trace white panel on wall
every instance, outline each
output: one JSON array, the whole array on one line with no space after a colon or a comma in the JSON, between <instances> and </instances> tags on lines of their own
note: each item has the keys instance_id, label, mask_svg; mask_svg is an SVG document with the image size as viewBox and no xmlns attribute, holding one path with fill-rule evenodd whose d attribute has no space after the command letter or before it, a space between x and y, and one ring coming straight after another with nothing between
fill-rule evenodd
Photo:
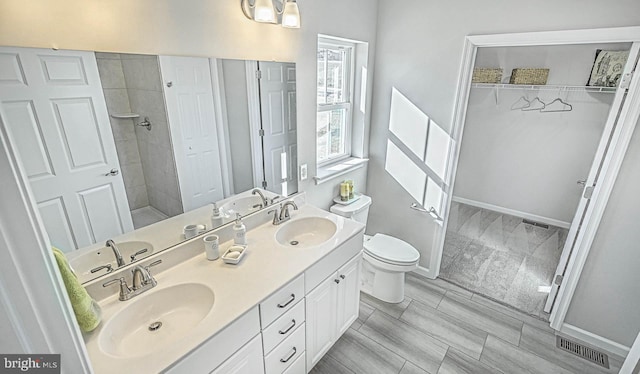
<instances>
[{"instance_id":1,"label":"white panel on wall","mask_svg":"<svg viewBox=\"0 0 640 374\"><path fill-rule=\"evenodd\" d=\"M64 141L68 159L71 169L75 169L86 166L103 164L107 164L105 152L100 134L100 130L91 98L65 99L52 100L55 117Z\"/></svg>"},{"instance_id":2,"label":"white panel on wall","mask_svg":"<svg viewBox=\"0 0 640 374\"><path fill-rule=\"evenodd\" d=\"M76 56L42 55L38 55L42 65L42 70L44 74L45 82L54 85L86 85L88 81L83 62L81 57Z\"/></svg>"},{"instance_id":3,"label":"white panel on wall","mask_svg":"<svg viewBox=\"0 0 640 374\"><path fill-rule=\"evenodd\" d=\"M386 156L385 169L411 196L417 201L423 201L423 197L427 178L426 174L406 155L394 144L389 140L387 143L387 151Z\"/></svg>"},{"instance_id":4,"label":"white panel on wall","mask_svg":"<svg viewBox=\"0 0 640 374\"><path fill-rule=\"evenodd\" d=\"M417 156L422 160L425 150L425 141L428 129L429 117L397 90L393 87L392 93L389 130L394 134Z\"/></svg>"},{"instance_id":5,"label":"white panel on wall","mask_svg":"<svg viewBox=\"0 0 640 374\"><path fill-rule=\"evenodd\" d=\"M114 191L111 183L77 192L80 200L87 226L92 228L93 242L101 242L125 233L121 223Z\"/></svg>"},{"instance_id":6,"label":"white panel on wall","mask_svg":"<svg viewBox=\"0 0 640 374\"><path fill-rule=\"evenodd\" d=\"M61 196L47 201L43 201L37 204L43 222L49 237L51 244L64 252L70 252L77 248L78 246L72 233L71 226L64 202L63 202Z\"/></svg>"},{"instance_id":7,"label":"white panel on wall","mask_svg":"<svg viewBox=\"0 0 640 374\"><path fill-rule=\"evenodd\" d=\"M26 84L25 76L20 59L17 53L0 53L0 84L5 85L22 85Z\"/></svg>"},{"instance_id":8,"label":"white panel on wall","mask_svg":"<svg viewBox=\"0 0 640 374\"><path fill-rule=\"evenodd\" d=\"M430 178L427 178L427 185L425 193L425 197L422 206L429 210L432 206L440 214L442 214L442 204L444 195L444 192L437 183Z\"/></svg>"},{"instance_id":9,"label":"white panel on wall","mask_svg":"<svg viewBox=\"0 0 640 374\"><path fill-rule=\"evenodd\" d=\"M452 144L452 140L444 130L434 122L430 121L428 133L426 152L425 159L425 163L440 179L446 183L448 183L447 169L448 167L448 160L450 153L450 148Z\"/></svg>"},{"instance_id":10,"label":"white panel on wall","mask_svg":"<svg viewBox=\"0 0 640 374\"><path fill-rule=\"evenodd\" d=\"M5 121L8 125L11 137L17 148L21 153L20 157L26 172L30 180L39 179L53 174L53 167L44 140L40 124L36 116L32 101L19 101L15 102L5 102L2 106L2 110L5 116Z\"/></svg>"}]
</instances>

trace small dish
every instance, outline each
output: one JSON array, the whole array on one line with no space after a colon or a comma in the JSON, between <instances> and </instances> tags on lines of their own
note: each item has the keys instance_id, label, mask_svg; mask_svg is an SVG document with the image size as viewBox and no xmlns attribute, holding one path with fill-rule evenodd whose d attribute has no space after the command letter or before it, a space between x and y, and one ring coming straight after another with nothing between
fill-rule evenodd
<instances>
[{"instance_id":1,"label":"small dish","mask_svg":"<svg viewBox=\"0 0 640 374\"><path fill-rule=\"evenodd\" d=\"M242 259L247 251L246 248L248 247L241 245L233 245L228 248L226 252L223 254L222 258L225 263L235 265L239 263Z\"/></svg>"}]
</instances>

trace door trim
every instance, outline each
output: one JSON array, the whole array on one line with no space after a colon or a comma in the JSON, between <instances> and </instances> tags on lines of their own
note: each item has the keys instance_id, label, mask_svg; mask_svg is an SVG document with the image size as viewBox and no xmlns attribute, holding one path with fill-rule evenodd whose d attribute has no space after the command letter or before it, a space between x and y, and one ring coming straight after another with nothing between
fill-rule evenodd
<instances>
[{"instance_id":1,"label":"door trim","mask_svg":"<svg viewBox=\"0 0 640 374\"><path fill-rule=\"evenodd\" d=\"M467 36L464 43L455 103L451 136L455 143L450 152L451 161L450 170L451 181L446 196L444 215L445 219L444 225L434 236L430 267L426 272L430 277L435 278L439 274L450 207L455 180L471 85L472 72L478 47L543 46L570 44L615 43L640 41L640 27L611 28L488 35L477 35ZM609 152L603 164L601 182L595 189L590 206L586 213L584 230L576 242L574 252L569 260L563 282L556 299L556 304L550 316L550 326L559 331L563 325L570 304L610 195L636 124L640 115L640 73L637 73L631 83L627 99L633 105L624 105L631 110L622 111L618 124L621 128L618 137L613 139Z\"/></svg>"},{"instance_id":2,"label":"door trim","mask_svg":"<svg viewBox=\"0 0 640 374\"><path fill-rule=\"evenodd\" d=\"M257 71L259 70L258 61L254 60L245 61L248 108L250 131L250 138L252 154L253 168L253 177L254 187L262 188L262 185L264 169L262 144L259 138L259 132L262 128L260 105L259 83L256 77Z\"/></svg>"}]
</instances>

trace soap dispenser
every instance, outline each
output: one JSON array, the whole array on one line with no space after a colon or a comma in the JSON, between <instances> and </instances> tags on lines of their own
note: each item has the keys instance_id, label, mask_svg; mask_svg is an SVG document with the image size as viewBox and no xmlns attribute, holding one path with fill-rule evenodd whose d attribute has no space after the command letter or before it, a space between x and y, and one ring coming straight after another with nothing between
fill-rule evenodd
<instances>
[{"instance_id":1,"label":"soap dispenser","mask_svg":"<svg viewBox=\"0 0 640 374\"><path fill-rule=\"evenodd\" d=\"M217 203L213 203L213 212L211 218L212 229L213 228L215 228L223 224L223 220L224 216L222 214L220 210L221 209L217 207Z\"/></svg>"},{"instance_id":2,"label":"soap dispenser","mask_svg":"<svg viewBox=\"0 0 640 374\"><path fill-rule=\"evenodd\" d=\"M244 224L243 224L241 220L241 216L238 212L236 215L236 222L234 226L233 225L234 237L234 243L238 245L247 245L246 232L246 228Z\"/></svg>"}]
</instances>

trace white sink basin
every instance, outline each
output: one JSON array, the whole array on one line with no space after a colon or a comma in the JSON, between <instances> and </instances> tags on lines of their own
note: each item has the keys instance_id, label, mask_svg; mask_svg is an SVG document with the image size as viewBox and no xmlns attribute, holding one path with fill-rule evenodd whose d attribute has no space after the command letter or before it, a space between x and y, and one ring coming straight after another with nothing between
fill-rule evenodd
<instances>
[{"instance_id":1,"label":"white sink basin","mask_svg":"<svg viewBox=\"0 0 640 374\"><path fill-rule=\"evenodd\" d=\"M171 286L157 291L152 290L131 300L122 303L131 303L113 316L101 329L98 342L100 349L105 353L112 356L129 358L147 355L188 335L210 312L214 304L214 292L207 286L197 283L187 283Z\"/></svg>"},{"instance_id":2,"label":"white sink basin","mask_svg":"<svg viewBox=\"0 0 640 374\"><path fill-rule=\"evenodd\" d=\"M100 266L111 264L113 271L118 268L115 256L111 248L106 246L95 250L88 251L76 257L70 256L69 263L78 277L81 283L86 282L100 276L107 274L107 270L103 269L92 274L90 271ZM146 252L136 256L136 261L149 256L154 252L154 248L152 244L144 241L130 241L128 242L121 242L116 244L126 264L131 262L130 256L134 254L138 251L147 248Z\"/></svg>"},{"instance_id":3,"label":"white sink basin","mask_svg":"<svg viewBox=\"0 0 640 374\"><path fill-rule=\"evenodd\" d=\"M276 233L276 240L282 245L294 248L306 248L320 245L332 238L337 230L336 224L332 221L328 219L320 217L306 217L293 220L284 224Z\"/></svg>"},{"instance_id":4,"label":"white sink basin","mask_svg":"<svg viewBox=\"0 0 640 374\"><path fill-rule=\"evenodd\" d=\"M251 195L249 196L234 198L230 201L220 206L219 207L224 214L231 218L235 219L236 213L238 213L243 216L261 209L263 204L262 199L257 195Z\"/></svg>"}]
</instances>

